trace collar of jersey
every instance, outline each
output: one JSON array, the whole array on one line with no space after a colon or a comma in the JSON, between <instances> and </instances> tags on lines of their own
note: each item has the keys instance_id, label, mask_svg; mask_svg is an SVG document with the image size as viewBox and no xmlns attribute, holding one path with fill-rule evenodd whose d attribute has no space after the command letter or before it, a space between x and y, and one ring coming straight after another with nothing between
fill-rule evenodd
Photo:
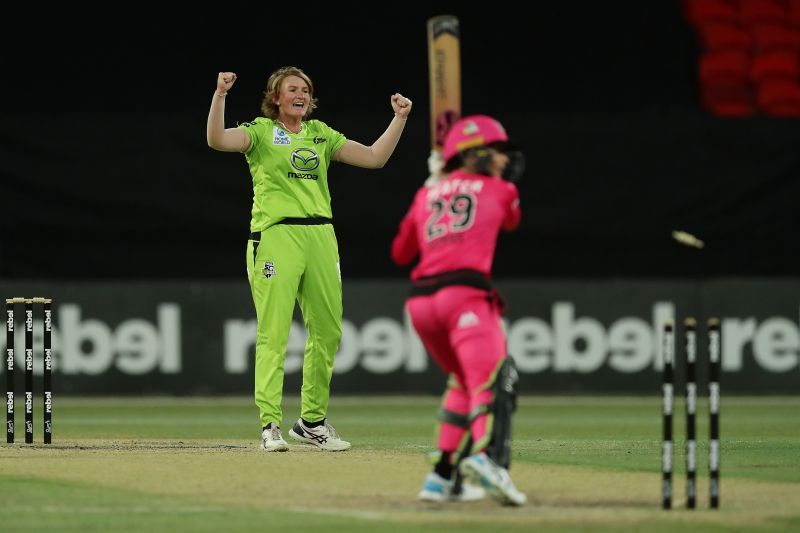
<instances>
[{"instance_id":1,"label":"collar of jersey","mask_svg":"<svg viewBox=\"0 0 800 533\"><path fill-rule=\"evenodd\" d=\"M275 119L275 123L285 132L288 134L293 135L297 135L301 133L302 133L304 126L305 128L305 124L302 120L301 122L301 128L298 132L294 132L290 130L287 126L277 119Z\"/></svg>"}]
</instances>

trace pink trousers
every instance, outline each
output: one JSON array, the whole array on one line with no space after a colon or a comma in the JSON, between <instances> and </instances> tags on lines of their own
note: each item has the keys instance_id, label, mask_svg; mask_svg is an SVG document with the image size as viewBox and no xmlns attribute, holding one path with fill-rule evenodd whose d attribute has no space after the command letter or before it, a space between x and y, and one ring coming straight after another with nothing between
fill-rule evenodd
<instances>
[{"instance_id":1,"label":"pink trousers","mask_svg":"<svg viewBox=\"0 0 800 533\"><path fill-rule=\"evenodd\" d=\"M471 287L453 285L443 288L431 295L415 296L408 299L407 306L414 327L430 355L442 370L453 377L443 399L443 410L466 418L473 414L468 426L473 440L473 454L483 450L488 444L486 406L492 405L493 397L492 386L495 372L506 355L506 339L501 322L501 311L496 299L488 291ZM462 445L467 427L443 421L439 425L438 448L446 452L454 452Z\"/></svg>"}]
</instances>

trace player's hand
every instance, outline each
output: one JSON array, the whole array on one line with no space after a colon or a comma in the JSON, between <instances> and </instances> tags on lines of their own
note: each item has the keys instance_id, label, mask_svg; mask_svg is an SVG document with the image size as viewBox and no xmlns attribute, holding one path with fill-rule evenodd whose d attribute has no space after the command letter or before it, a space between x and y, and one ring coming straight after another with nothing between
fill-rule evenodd
<instances>
[{"instance_id":1,"label":"player's hand","mask_svg":"<svg viewBox=\"0 0 800 533\"><path fill-rule=\"evenodd\" d=\"M233 86L237 78L236 74L232 72L219 72L217 80L217 87L216 92L219 94L223 94L227 93L229 89Z\"/></svg>"},{"instance_id":2,"label":"player's hand","mask_svg":"<svg viewBox=\"0 0 800 533\"><path fill-rule=\"evenodd\" d=\"M391 104L394 112L398 117L402 119L406 119L410 112L412 105L412 101L399 93L395 93L391 98Z\"/></svg>"},{"instance_id":3,"label":"player's hand","mask_svg":"<svg viewBox=\"0 0 800 533\"><path fill-rule=\"evenodd\" d=\"M437 150L432 150L427 160L429 175L425 182L426 186L431 186L438 182L442 175L442 170L444 166L444 161L441 152Z\"/></svg>"},{"instance_id":4,"label":"player's hand","mask_svg":"<svg viewBox=\"0 0 800 533\"><path fill-rule=\"evenodd\" d=\"M444 166L444 162L442 154L439 150L431 150L430 156L427 158L428 170L431 175L436 174L440 174L442 169Z\"/></svg>"}]
</instances>

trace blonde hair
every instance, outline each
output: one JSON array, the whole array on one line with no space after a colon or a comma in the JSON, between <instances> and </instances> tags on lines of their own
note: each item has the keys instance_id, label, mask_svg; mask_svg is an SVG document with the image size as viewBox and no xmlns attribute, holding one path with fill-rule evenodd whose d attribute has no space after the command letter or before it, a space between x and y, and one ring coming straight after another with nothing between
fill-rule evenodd
<instances>
[{"instance_id":1,"label":"blonde hair","mask_svg":"<svg viewBox=\"0 0 800 533\"><path fill-rule=\"evenodd\" d=\"M261 110L265 117L276 119L279 113L278 107L274 102L279 96L281 86L284 80L290 76L296 76L304 80L308 86L311 97L307 112L302 118L307 120L313 110L317 108L317 100L314 96L314 90L312 81L301 69L291 66L284 66L273 72L269 77L261 106Z\"/></svg>"}]
</instances>

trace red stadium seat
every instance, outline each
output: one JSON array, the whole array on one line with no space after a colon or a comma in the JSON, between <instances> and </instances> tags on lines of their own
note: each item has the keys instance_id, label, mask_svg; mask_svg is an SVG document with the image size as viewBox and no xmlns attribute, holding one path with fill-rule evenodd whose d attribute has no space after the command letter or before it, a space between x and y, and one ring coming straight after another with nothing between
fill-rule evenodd
<instances>
[{"instance_id":1,"label":"red stadium seat","mask_svg":"<svg viewBox=\"0 0 800 533\"><path fill-rule=\"evenodd\" d=\"M751 60L750 69L750 78L755 85L760 84L763 80L770 79L787 79L796 81L800 79L800 59L797 51L774 50L755 55Z\"/></svg>"},{"instance_id":2,"label":"red stadium seat","mask_svg":"<svg viewBox=\"0 0 800 533\"><path fill-rule=\"evenodd\" d=\"M741 20L744 25L751 26L758 24L768 23L777 24L784 24L788 21L787 12L783 5L773 0L740 0L739 7L739 12Z\"/></svg>"},{"instance_id":3,"label":"red stadium seat","mask_svg":"<svg viewBox=\"0 0 800 533\"><path fill-rule=\"evenodd\" d=\"M761 114L776 117L800 117L800 0L683 0L684 16L695 29L702 52L699 61L698 71L702 106L712 114L725 117L749 117Z\"/></svg>"},{"instance_id":4,"label":"red stadium seat","mask_svg":"<svg viewBox=\"0 0 800 533\"><path fill-rule=\"evenodd\" d=\"M800 84L796 81L772 79L773 80L766 80L760 84L757 89L756 98L758 107L766 114L772 116L800 117Z\"/></svg>"},{"instance_id":5,"label":"red stadium seat","mask_svg":"<svg viewBox=\"0 0 800 533\"><path fill-rule=\"evenodd\" d=\"M796 27L774 24L758 24L752 28L754 48L756 53L778 49L784 49L788 51L800 51L800 32Z\"/></svg>"},{"instance_id":6,"label":"red stadium seat","mask_svg":"<svg viewBox=\"0 0 800 533\"><path fill-rule=\"evenodd\" d=\"M711 113L718 116L735 117L744 117L756 115L756 110L749 84L749 53L741 50L706 51L701 57L699 70L701 98L703 106Z\"/></svg>"},{"instance_id":7,"label":"red stadium seat","mask_svg":"<svg viewBox=\"0 0 800 533\"><path fill-rule=\"evenodd\" d=\"M724 50L707 52L701 56L699 70L699 77L702 84L716 80L730 80L742 82L746 82L750 71L749 56L747 52L735 50Z\"/></svg>"},{"instance_id":8,"label":"red stadium seat","mask_svg":"<svg viewBox=\"0 0 800 533\"><path fill-rule=\"evenodd\" d=\"M787 15L789 24L795 27L800 27L800 0L787 0Z\"/></svg>"},{"instance_id":9,"label":"red stadium seat","mask_svg":"<svg viewBox=\"0 0 800 533\"><path fill-rule=\"evenodd\" d=\"M737 25L729 22L711 22L699 26L697 30L704 49L716 51L730 49L746 51L750 51L753 45L753 37L749 32Z\"/></svg>"},{"instance_id":10,"label":"red stadium seat","mask_svg":"<svg viewBox=\"0 0 800 533\"><path fill-rule=\"evenodd\" d=\"M752 93L748 84L742 81L718 79L703 84L701 92L703 106L711 113L718 116L731 117L747 117L756 115L757 111L752 98Z\"/></svg>"},{"instance_id":11,"label":"red stadium seat","mask_svg":"<svg viewBox=\"0 0 800 533\"><path fill-rule=\"evenodd\" d=\"M725 0L687 0L684 5L685 15L692 24L698 26L713 22L718 22L737 23L739 19L739 15L736 3Z\"/></svg>"}]
</instances>

